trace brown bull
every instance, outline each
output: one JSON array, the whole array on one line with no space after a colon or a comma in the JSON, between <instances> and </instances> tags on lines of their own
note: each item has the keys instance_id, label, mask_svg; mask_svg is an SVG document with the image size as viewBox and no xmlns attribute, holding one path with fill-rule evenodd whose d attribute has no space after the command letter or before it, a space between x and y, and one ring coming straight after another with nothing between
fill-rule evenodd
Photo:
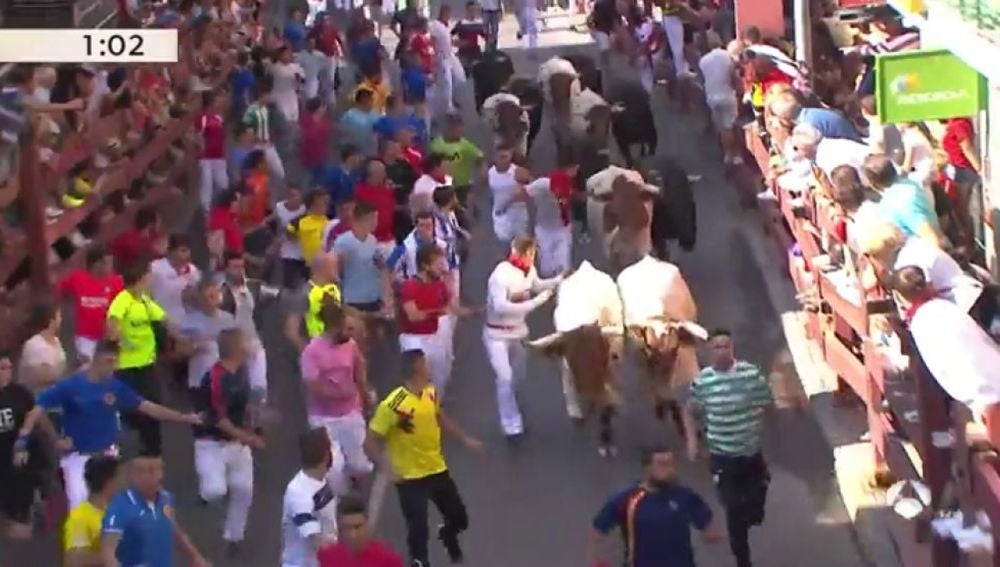
<instances>
[{"instance_id":1,"label":"brown bull","mask_svg":"<svg viewBox=\"0 0 1000 567\"><path fill-rule=\"evenodd\" d=\"M497 123L496 134L500 144L513 148L515 153L515 161L523 165L527 155L527 141L529 126L524 119L524 108L512 101L505 100L498 103L495 110Z\"/></svg>"},{"instance_id":2,"label":"brown bull","mask_svg":"<svg viewBox=\"0 0 1000 567\"><path fill-rule=\"evenodd\" d=\"M614 453L612 421L616 408L620 406L622 398L614 364L620 356L622 346L620 332L614 328L603 328L595 324L578 327L572 331L557 333L530 343L544 354L561 360L564 366L563 371L568 373L586 416L597 410L599 418L599 452L604 456ZM585 417L578 419L582 423Z\"/></svg>"},{"instance_id":3,"label":"brown bull","mask_svg":"<svg viewBox=\"0 0 1000 567\"><path fill-rule=\"evenodd\" d=\"M657 420L664 421L668 412L683 439L685 428L680 406L670 392L678 385L674 383L679 357L682 353L682 347L695 345L697 339L684 328L675 322L667 322L662 331L649 326L630 326L627 333L639 350L640 358L640 367L645 377L644 383L651 398L654 402L654 409Z\"/></svg>"},{"instance_id":4,"label":"brown bull","mask_svg":"<svg viewBox=\"0 0 1000 567\"><path fill-rule=\"evenodd\" d=\"M616 272L637 261L650 252L652 246L650 229L652 220L653 203L657 195L641 183L624 175L620 175L613 180L611 191L603 194L589 193L588 204L588 217L592 234L602 234L605 238L605 251L609 258L612 270Z\"/></svg>"}]
</instances>

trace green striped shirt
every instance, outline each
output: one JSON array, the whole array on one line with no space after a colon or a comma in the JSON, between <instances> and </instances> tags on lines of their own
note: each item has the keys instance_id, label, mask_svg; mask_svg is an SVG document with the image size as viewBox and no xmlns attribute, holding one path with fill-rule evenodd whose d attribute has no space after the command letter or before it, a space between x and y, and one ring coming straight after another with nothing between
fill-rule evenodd
<instances>
[{"instance_id":1,"label":"green striped shirt","mask_svg":"<svg viewBox=\"0 0 1000 567\"><path fill-rule=\"evenodd\" d=\"M737 361L729 371L719 371L711 367L704 368L698 377L692 382L690 391L691 401L695 408L700 411L706 432L707 448L712 455L747 456L759 453L761 446L764 409L773 403L773 396L768 382L756 366L747 362Z\"/></svg>"},{"instance_id":2,"label":"green striped shirt","mask_svg":"<svg viewBox=\"0 0 1000 567\"><path fill-rule=\"evenodd\" d=\"M261 142L266 143L270 141L269 109L264 105L254 103L248 107L243 118L244 123L252 128L257 139Z\"/></svg>"}]
</instances>

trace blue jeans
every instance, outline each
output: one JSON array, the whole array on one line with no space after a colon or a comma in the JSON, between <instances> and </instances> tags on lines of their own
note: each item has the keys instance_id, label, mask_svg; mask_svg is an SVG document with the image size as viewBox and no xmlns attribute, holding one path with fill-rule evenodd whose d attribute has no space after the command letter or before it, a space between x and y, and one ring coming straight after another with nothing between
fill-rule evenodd
<instances>
[{"instance_id":1,"label":"blue jeans","mask_svg":"<svg viewBox=\"0 0 1000 567\"><path fill-rule=\"evenodd\" d=\"M502 10L483 10L482 14L486 33L486 41L487 49L496 49L498 42L499 25L502 18Z\"/></svg>"}]
</instances>

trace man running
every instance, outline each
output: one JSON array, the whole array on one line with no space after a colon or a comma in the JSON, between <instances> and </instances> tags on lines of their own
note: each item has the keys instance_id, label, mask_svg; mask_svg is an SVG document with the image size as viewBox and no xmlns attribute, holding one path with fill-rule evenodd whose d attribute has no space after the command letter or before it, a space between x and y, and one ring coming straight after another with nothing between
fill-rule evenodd
<instances>
[{"instance_id":1,"label":"man running","mask_svg":"<svg viewBox=\"0 0 1000 567\"><path fill-rule=\"evenodd\" d=\"M466 433L441 410L436 389L431 383L426 357L421 350L408 350L402 353L401 362L404 379L403 385L392 391L379 405L369 425L370 434L366 442L366 449L373 460L379 457L384 443L398 491L401 509L407 524L407 543L412 567L430 567L429 561L427 513L429 501L434 502L445 522L436 531L452 562L459 563L465 558L457 536L468 528L468 517L464 503L449 473L441 448L442 429L461 440L470 450L482 451L482 443Z\"/></svg>"},{"instance_id":2,"label":"man running","mask_svg":"<svg viewBox=\"0 0 1000 567\"><path fill-rule=\"evenodd\" d=\"M495 374L498 406L501 427L505 435L512 439L524 434L523 421L515 394L515 388L525 369L525 351L522 342L528 335L526 320L528 314L551 298L555 289L563 279L561 275L550 279L539 279L534 264L537 248L534 240L529 237L517 237L512 243L508 258L496 266L488 280L485 329L482 334L488 358Z\"/></svg>"}]
</instances>

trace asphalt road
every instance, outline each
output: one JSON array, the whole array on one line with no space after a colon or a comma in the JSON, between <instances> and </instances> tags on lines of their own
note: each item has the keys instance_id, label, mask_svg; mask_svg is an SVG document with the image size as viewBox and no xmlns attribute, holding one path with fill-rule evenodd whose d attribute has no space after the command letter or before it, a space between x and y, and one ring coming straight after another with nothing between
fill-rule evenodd
<instances>
[{"instance_id":1,"label":"asphalt road","mask_svg":"<svg viewBox=\"0 0 1000 567\"><path fill-rule=\"evenodd\" d=\"M555 363L531 356L520 396L530 433L518 446L509 446L500 434L495 407L493 378L481 342L481 318L462 321L457 332L455 373L446 401L451 416L486 443L485 455L472 455L456 444L446 442L446 455L471 515L471 527L463 538L470 567L582 567L589 520L606 497L638 478L640 449L657 442L683 447L674 430L653 420L651 406L636 393L637 374L630 368L626 371L627 405L619 424L619 455L606 460L597 455L594 428L576 429L566 417ZM737 227L741 213L734 192L723 176L716 146L704 134L704 118L682 114L660 92L655 101L661 151L680 159L689 172L704 176L697 186L699 238L695 252L675 256L698 302L700 322L707 327L725 326L733 331L739 355L769 370L785 349L778 317L767 296L762 275ZM765 452L773 471L765 524L751 534L756 565L768 567L856 567L862 564L834 484L831 452L808 414L782 409L768 427ZM166 426L167 487L178 495L178 516L208 558L219 566L275 567L280 549L280 514L283 489L298 467L296 437L305 427L295 359L278 334L282 305L266 310L264 332L269 355L271 396L284 416L282 424L269 432L267 449L257 455L256 492L243 557L227 562L220 542L222 507L197 505L190 432L182 427ZM505 252L487 227L481 227L463 278L465 302L481 306L488 273ZM46 534L27 544L0 543L0 567L58 565L56 534ZM378 535L403 552L405 532L395 493L389 488L378 514ZM398 383L394 340L373 352L372 380L383 394ZM705 463L681 459L682 479L716 504ZM733 565L726 544L703 545L696 534L698 564L710 567ZM541 173L553 166L554 150L547 128L543 128L531 159ZM540 56L547 57L555 46L584 42L586 36L554 30L542 35ZM470 136L485 147L486 133L472 112L471 93L463 93ZM551 307L536 312L529 321L535 337L551 330ZM504 25L502 46L516 45L511 17ZM509 49L520 72L534 66L516 49ZM574 250L575 262L596 257L591 245ZM442 548L432 543L434 565L447 564Z\"/></svg>"}]
</instances>

